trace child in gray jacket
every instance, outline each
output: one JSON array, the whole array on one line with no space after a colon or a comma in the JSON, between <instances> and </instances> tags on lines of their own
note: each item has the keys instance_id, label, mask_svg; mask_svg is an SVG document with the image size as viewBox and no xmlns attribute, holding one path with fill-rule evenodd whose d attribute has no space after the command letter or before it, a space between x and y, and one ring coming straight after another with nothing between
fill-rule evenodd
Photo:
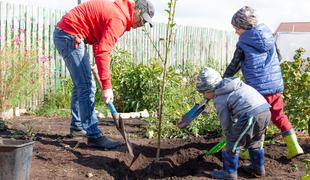
<instances>
[{"instance_id":1,"label":"child in gray jacket","mask_svg":"<svg viewBox=\"0 0 310 180\"><path fill-rule=\"evenodd\" d=\"M242 148L248 148L250 155L251 164L242 168L246 171L256 176L265 176L264 161L264 150L263 148L264 134L270 121L271 115L269 108L271 107L264 98L264 97L253 88L245 84L238 78L226 78L222 79L220 74L212 68L206 67L200 71L200 73L197 78L196 86L198 91L203 94L204 97L208 99L214 99L214 103L220 122L224 134L227 140L226 148L222 152L223 169L213 171L212 176L218 179L237 179L238 157L239 150Z\"/></svg>"}]
</instances>

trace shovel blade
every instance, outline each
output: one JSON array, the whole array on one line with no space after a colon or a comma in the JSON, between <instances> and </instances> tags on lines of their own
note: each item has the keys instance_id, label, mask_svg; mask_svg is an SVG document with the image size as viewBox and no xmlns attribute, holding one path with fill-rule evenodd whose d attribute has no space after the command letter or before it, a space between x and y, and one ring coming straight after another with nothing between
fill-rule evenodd
<instances>
[{"instance_id":1,"label":"shovel blade","mask_svg":"<svg viewBox=\"0 0 310 180\"><path fill-rule=\"evenodd\" d=\"M112 101L109 101L108 104L108 106L110 110L116 126L117 130L119 131L123 138L126 144L127 148L128 151L131 156L134 157L133 150L132 146L129 140L128 139L123 120L120 115L117 111Z\"/></svg>"},{"instance_id":2,"label":"shovel blade","mask_svg":"<svg viewBox=\"0 0 310 180\"><path fill-rule=\"evenodd\" d=\"M125 141L128 152L133 158L134 156L132 145L127 136L127 134L125 130L123 119L120 117L119 120L119 129L118 129L123 137L123 138Z\"/></svg>"},{"instance_id":3,"label":"shovel blade","mask_svg":"<svg viewBox=\"0 0 310 180\"><path fill-rule=\"evenodd\" d=\"M178 123L178 127L180 128L184 128L188 126L195 118L201 114L206 107L206 105L202 105L196 104L193 108L182 117Z\"/></svg>"}]
</instances>

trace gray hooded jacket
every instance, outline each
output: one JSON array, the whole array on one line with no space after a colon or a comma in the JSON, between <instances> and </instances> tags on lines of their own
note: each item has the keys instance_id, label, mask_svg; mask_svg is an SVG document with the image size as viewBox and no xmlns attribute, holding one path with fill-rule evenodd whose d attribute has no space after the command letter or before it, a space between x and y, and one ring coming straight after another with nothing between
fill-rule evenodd
<instances>
[{"instance_id":1,"label":"gray hooded jacket","mask_svg":"<svg viewBox=\"0 0 310 180\"><path fill-rule=\"evenodd\" d=\"M231 77L233 78L224 78L220 84L216 87L215 92L214 104L218 114L222 128L225 134L230 129L232 125L238 121L247 121L249 118L269 109L270 106L262 95L250 86L245 84L238 78Z\"/></svg>"}]
</instances>

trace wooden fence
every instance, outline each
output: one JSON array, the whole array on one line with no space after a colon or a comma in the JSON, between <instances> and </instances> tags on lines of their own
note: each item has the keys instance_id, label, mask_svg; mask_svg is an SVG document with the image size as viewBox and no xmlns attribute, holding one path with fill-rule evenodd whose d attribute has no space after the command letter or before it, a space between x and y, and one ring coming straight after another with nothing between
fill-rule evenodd
<instances>
[{"instance_id":1,"label":"wooden fence","mask_svg":"<svg viewBox=\"0 0 310 180\"><path fill-rule=\"evenodd\" d=\"M210 61L210 60L218 62L220 67L225 67L232 57L237 39L236 35L232 32L231 32L199 27L183 26L176 26L175 37L172 47L171 62L172 65L184 65L189 62L198 65L207 65ZM137 30L133 30L127 33L118 41L118 47L129 50L140 63L146 63L152 58L158 56L152 45L150 39L145 36L145 31L138 29ZM145 27L146 31L150 33L151 38L162 54L164 50L164 41L166 29L166 24L156 24L153 28Z\"/></svg>"},{"instance_id":2,"label":"wooden fence","mask_svg":"<svg viewBox=\"0 0 310 180\"><path fill-rule=\"evenodd\" d=\"M25 50L34 49L38 50L39 59L49 60L44 64L48 66L46 73L46 82L42 88L43 95L47 89L58 87L62 79L68 77L68 73L61 58L55 49L53 42L53 32L55 25L60 19L65 12L60 10L54 10L40 7L12 4L0 1L0 49L6 46L14 43L19 46L19 50ZM171 58L171 65L184 65L189 62L200 66L216 61L220 67L224 67L231 60L237 39L233 32L229 32L199 27L181 26L176 26L176 35L173 44ZM150 59L158 56L150 40L145 34L145 30L150 33L150 37L161 53L164 51L164 41L166 30L166 24L156 24L153 28L146 27L143 32L142 28L129 31L121 38L117 44L118 48L126 49L133 54L138 63L148 63ZM42 94L36 99L39 103L42 99Z\"/></svg>"}]
</instances>

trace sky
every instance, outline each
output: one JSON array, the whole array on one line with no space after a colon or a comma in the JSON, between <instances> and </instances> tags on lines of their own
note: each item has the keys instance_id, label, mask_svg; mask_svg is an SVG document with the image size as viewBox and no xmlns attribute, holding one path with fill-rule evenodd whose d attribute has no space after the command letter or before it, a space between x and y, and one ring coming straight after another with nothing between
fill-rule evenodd
<instances>
[{"instance_id":1,"label":"sky","mask_svg":"<svg viewBox=\"0 0 310 180\"><path fill-rule=\"evenodd\" d=\"M230 23L231 18L237 10L246 5L253 7L256 11L259 23L263 23L270 27L274 32L281 22L310 22L310 15L309 11L310 5L310 0L177 0L177 3L175 19L177 25L184 25L206 27L225 30L234 31ZM16 3L21 3L46 7L57 9L69 10L77 4L77 0L0 0L0 1L4 1ZM165 23L167 22L167 17L164 11L167 7L168 0L151 0L155 7L155 11L154 22Z\"/></svg>"}]
</instances>

